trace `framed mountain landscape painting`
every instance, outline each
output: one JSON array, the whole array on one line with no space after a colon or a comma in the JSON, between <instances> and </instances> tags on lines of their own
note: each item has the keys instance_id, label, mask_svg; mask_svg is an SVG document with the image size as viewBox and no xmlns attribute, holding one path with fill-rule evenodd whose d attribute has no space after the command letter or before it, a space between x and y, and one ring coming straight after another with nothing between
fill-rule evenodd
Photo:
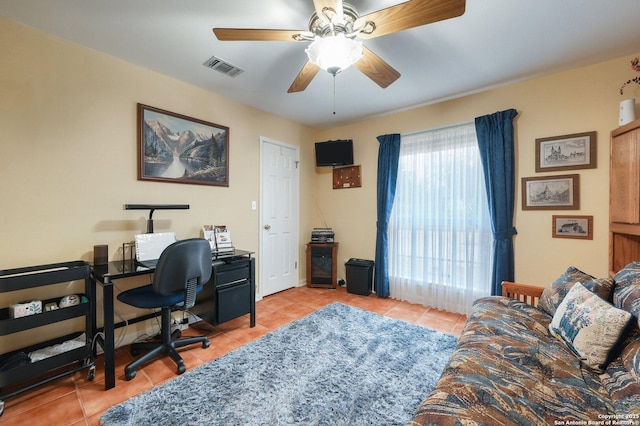
<instances>
[{"instance_id":1,"label":"framed mountain landscape painting","mask_svg":"<svg viewBox=\"0 0 640 426\"><path fill-rule=\"evenodd\" d=\"M229 187L229 128L216 124L141 104L138 105L138 180L222 186Z\"/></svg>"}]
</instances>

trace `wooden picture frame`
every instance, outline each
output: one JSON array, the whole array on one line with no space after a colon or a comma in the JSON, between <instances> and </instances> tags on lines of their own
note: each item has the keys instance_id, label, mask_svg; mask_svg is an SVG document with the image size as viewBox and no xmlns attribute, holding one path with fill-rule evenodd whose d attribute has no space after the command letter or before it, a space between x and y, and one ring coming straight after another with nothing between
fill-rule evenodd
<instances>
[{"instance_id":1,"label":"wooden picture frame","mask_svg":"<svg viewBox=\"0 0 640 426\"><path fill-rule=\"evenodd\" d=\"M597 168L597 134L594 130L590 132L580 133L567 135L536 139L535 148L535 168L536 172L569 170Z\"/></svg>"},{"instance_id":2,"label":"wooden picture frame","mask_svg":"<svg viewBox=\"0 0 640 426\"><path fill-rule=\"evenodd\" d=\"M138 121L138 180L220 186L229 187L229 128L205 121L145 105L139 103L137 109Z\"/></svg>"},{"instance_id":3,"label":"wooden picture frame","mask_svg":"<svg viewBox=\"0 0 640 426\"><path fill-rule=\"evenodd\" d=\"M522 210L578 210L580 207L579 174L571 174L569 175L563 175L536 177L522 177Z\"/></svg>"},{"instance_id":4,"label":"wooden picture frame","mask_svg":"<svg viewBox=\"0 0 640 426\"><path fill-rule=\"evenodd\" d=\"M565 215L552 215L552 238L561 238L584 239L593 240L593 216Z\"/></svg>"}]
</instances>

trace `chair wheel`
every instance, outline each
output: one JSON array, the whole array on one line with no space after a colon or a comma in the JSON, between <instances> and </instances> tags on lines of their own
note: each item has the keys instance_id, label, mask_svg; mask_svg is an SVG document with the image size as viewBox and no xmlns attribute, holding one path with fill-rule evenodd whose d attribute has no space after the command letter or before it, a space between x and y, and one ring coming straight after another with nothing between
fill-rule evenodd
<instances>
[{"instance_id":1,"label":"chair wheel","mask_svg":"<svg viewBox=\"0 0 640 426\"><path fill-rule=\"evenodd\" d=\"M93 381L95 377L96 366L91 366L89 369L87 378L89 382L90 381Z\"/></svg>"},{"instance_id":2,"label":"chair wheel","mask_svg":"<svg viewBox=\"0 0 640 426\"><path fill-rule=\"evenodd\" d=\"M210 341L208 340L206 340L202 342L202 348L206 348L210 347Z\"/></svg>"},{"instance_id":3,"label":"chair wheel","mask_svg":"<svg viewBox=\"0 0 640 426\"><path fill-rule=\"evenodd\" d=\"M177 374L183 374L186 370L186 365L185 367L184 363L179 363L177 369Z\"/></svg>"},{"instance_id":4,"label":"chair wheel","mask_svg":"<svg viewBox=\"0 0 640 426\"><path fill-rule=\"evenodd\" d=\"M127 381L132 380L136 375L136 371L134 370L130 370L132 371L125 371L125 378Z\"/></svg>"}]
</instances>

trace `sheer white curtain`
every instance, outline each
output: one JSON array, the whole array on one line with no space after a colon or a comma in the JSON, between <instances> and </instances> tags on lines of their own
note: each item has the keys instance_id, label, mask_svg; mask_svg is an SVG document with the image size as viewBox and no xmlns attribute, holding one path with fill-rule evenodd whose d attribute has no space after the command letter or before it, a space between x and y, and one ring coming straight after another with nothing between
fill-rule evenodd
<instances>
[{"instance_id":1,"label":"sheer white curtain","mask_svg":"<svg viewBox=\"0 0 640 426\"><path fill-rule=\"evenodd\" d=\"M467 314L475 298L489 295L491 290L491 270L492 234L483 173L474 124L469 123L407 135L402 134L396 192L389 228L389 280L391 297L448 311Z\"/></svg>"}]
</instances>

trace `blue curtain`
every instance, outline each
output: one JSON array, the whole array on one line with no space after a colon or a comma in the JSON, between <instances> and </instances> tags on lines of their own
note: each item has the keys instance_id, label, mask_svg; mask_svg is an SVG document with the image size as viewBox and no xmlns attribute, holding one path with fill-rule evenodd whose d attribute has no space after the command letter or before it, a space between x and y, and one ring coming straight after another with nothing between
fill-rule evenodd
<instances>
[{"instance_id":1,"label":"blue curtain","mask_svg":"<svg viewBox=\"0 0 640 426\"><path fill-rule=\"evenodd\" d=\"M517 233L513 225L513 219L515 199L515 161L513 120L518 113L514 108L504 111L476 118L475 123L477 136L483 168L493 234L493 262L491 295L502 295L502 281L514 281L514 263L513 236Z\"/></svg>"},{"instance_id":2,"label":"blue curtain","mask_svg":"<svg viewBox=\"0 0 640 426\"><path fill-rule=\"evenodd\" d=\"M377 226L374 281L376 293L379 297L389 297L390 293L389 288L388 265L388 224L393 204L395 194L400 147L400 134L390 134L377 137L379 143L377 185Z\"/></svg>"}]
</instances>

